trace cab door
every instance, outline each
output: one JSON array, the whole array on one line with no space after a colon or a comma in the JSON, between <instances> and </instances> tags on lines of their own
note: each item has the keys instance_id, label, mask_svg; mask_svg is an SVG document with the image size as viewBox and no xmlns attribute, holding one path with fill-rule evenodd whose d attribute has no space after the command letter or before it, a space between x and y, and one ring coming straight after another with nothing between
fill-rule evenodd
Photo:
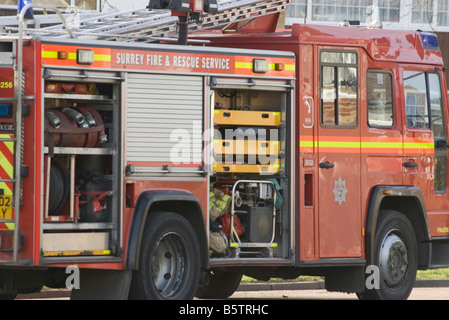
<instances>
[{"instance_id":1,"label":"cab door","mask_svg":"<svg viewBox=\"0 0 449 320\"><path fill-rule=\"evenodd\" d=\"M402 70L405 105L406 127L404 135L404 160L403 164L404 170L404 184L416 186L423 192L425 196L430 196L433 188L428 182L432 180L432 176L434 161L434 149L435 151L435 156L444 167L436 166L435 169L440 170L445 170L445 149L434 148L434 142L442 141L446 141L446 136L444 126L441 118L442 114L441 106L435 108L436 104L432 103L431 93L436 87L435 75L438 80L438 74L421 70ZM434 113L432 118L434 123L431 126L431 114ZM441 192L445 190L445 186L442 186ZM437 183L437 188L441 187Z\"/></svg>"},{"instance_id":2,"label":"cab door","mask_svg":"<svg viewBox=\"0 0 449 320\"><path fill-rule=\"evenodd\" d=\"M318 185L319 252L320 258L348 257L360 257L362 248L361 215L361 176L360 172L361 150L358 102L359 80L358 69L358 55L356 51L340 51L323 49L319 51L320 71L320 123L318 130L316 145L318 145L319 177Z\"/></svg>"},{"instance_id":3,"label":"cab door","mask_svg":"<svg viewBox=\"0 0 449 320\"><path fill-rule=\"evenodd\" d=\"M445 113L443 101L443 92L441 82L441 78L439 74L434 72L428 73L429 95L431 115L431 127L434 137L434 154L435 158L434 165L434 192L440 195L447 194L447 170L448 152L447 148L448 144L446 123L445 118Z\"/></svg>"}]
</instances>

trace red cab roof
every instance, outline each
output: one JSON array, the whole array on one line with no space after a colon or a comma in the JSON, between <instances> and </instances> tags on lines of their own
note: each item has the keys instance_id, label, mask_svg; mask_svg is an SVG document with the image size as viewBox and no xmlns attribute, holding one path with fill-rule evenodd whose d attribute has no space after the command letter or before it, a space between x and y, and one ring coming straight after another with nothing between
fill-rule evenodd
<instances>
[{"instance_id":1,"label":"red cab roof","mask_svg":"<svg viewBox=\"0 0 449 320\"><path fill-rule=\"evenodd\" d=\"M413 31L406 31L368 28L355 26L345 27L299 24L294 24L291 29L281 30L274 33L232 33L228 34L218 33L193 33L190 38L210 40L210 46L220 46L289 51L297 52L299 43L305 43L343 47L363 47L373 60L386 60L409 63L417 63L443 65L440 51L438 47L426 47L423 43L423 37L429 36L429 34Z\"/></svg>"}]
</instances>

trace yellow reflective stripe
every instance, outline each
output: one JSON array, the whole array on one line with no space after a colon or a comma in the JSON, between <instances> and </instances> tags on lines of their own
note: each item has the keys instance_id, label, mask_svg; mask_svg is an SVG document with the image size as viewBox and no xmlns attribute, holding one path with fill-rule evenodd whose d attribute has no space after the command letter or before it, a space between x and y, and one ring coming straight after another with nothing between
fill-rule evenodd
<instances>
[{"instance_id":1,"label":"yellow reflective stripe","mask_svg":"<svg viewBox=\"0 0 449 320\"><path fill-rule=\"evenodd\" d=\"M57 256L83 256L104 255L110 255L111 251L109 250L73 250L69 251L45 251L42 255L46 257Z\"/></svg>"},{"instance_id":2,"label":"yellow reflective stripe","mask_svg":"<svg viewBox=\"0 0 449 320\"><path fill-rule=\"evenodd\" d=\"M0 155L0 164L4 171L7 173L9 179L13 177L13 172L14 172L13 168L13 164L9 162L9 161L1 152Z\"/></svg>"},{"instance_id":3,"label":"yellow reflective stripe","mask_svg":"<svg viewBox=\"0 0 449 320\"><path fill-rule=\"evenodd\" d=\"M42 58L46 58L57 59L58 57L58 52L56 51L43 51L42 54ZM77 57L76 53L70 52L68 54L68 59L76 60L76 56Z\"/></svg>"},{"instance_id":4,"label":"yellow reflective stripe","mask_svg":"<svg viewBox=\"0 0 449 320\"><path fill-rule=\"evenodd\" d=\"M230 247L251 247L251 245L239 245L239 243L230 243L230 245L229 243ZM277 247L277 243L270 243L269 246L272 247L276 248ZM257 247L257 245L254 246Z\"/></svg>"},{"instance_id":5,"label":"yellow reflective stripe","mask_svg":"<svg viewBox=\"0 0 449 320\"><path fill-rule=\"evenodd\" d=\"M99 54L95 54L94 57L95 57L95 61L111 62L112 58L111 59L111 55L105 55Z\"/></svg>"},{"instance_id":6,"label":"yellow reflective stripe","mask_svg":"<svg viewBox=\"0 0 449 320\"><path fill-rule=\"evenodd\" d=\"M235 66L236 68L247 69L252 69L253 65L251 62L235 62Z\"/></svg>"},{"instance_id":7,"label":"yellow reflective stripe","mask_svg":"<svg viewBox=\"0 0 449 320\"><path fill-rule=\"evenodd\" d=\"M4 142L5 145L12 154L14 154L14 142L10 141L8 142Z\"/></svg>"},{"instance_id":8,"label":"yellow reflective stripe","mask_svg":"<svg viewBox=\"0 0 449 320\"><path fill-rule=\"evenodd\" d=\"M111 55L97 54L95 54L94 57L95 61L97 61L110 62L112 59ZM48 58L57 59L58 57L58 52L56 51L43 51L42 54L42 58ZM77 59L77 55L76 52L69 52L68 55L68 59L71 60L75 60Z\"/></svg>"},{"instance_id":9,"label":"yellow reflective stripe","mask_svg":"<svg viewBox=\"0 0 449 320\"><path fill-rule=\"evenodd\" d=\"M42 54L42 58L48 58L57 59L58 57L58 52L43 51Z\"/></svg>"},{"instance_id":10,"label":"yellow reflective stripe","mask_svg":"<svg viewBox=\"0 0 449 320\"><path fill-rule=\"evenodd\" d=\"M315 141L305 141L301 140L300 143L300 147L310 147L308 148L313 147L317 145L313 142Z\"/></svg>"},{"instance_id":11,"label":"yellow reflective stripe","mask_svg":"<svg viewBox=\"0 0 449 320\"><path fill-rule=\"evenodd\" d=\"M398 149L402 148L402 142L362 142L361 144L362 148L391 148Z\"/></svg>"},{"instance_id":12,"label":"yellow reflective stripe","mask_svg":"<svg viewBox=\"0 0 449 320\"><path fill-rule=\"evenodd\" d=\"M434 143L427 143L423 142L419 143L415 142L416 143L411 142L409 143L404 143L404 148L411 148L415 149L419 148L434 149Z\"/></svg>"},{"instance_id":13,"label":"yellow reflective stripe","mask_svg":"<svg viewBox=\"0 0 449 320\"><path fill-rule=\"evenodd\" d=\"M223 199L217 199L213 193L212 191L210 194L210 208L215 207L221 211L223 211L228 205L230 198L230 196L228 195L223 195Z\"/></svg>"},{"instance_id":14,"label":"yellow reflective stripe","mask_svg":"<svg viewBox=\"0 0 449 320\"><path fill-rule=\"evenodd\" d=\"M251 62L235 62L235 66L236 68L245 69L252 69L253 67L253 63ZM295 69L295 65L293 64L285 64L284 67L284 69L290 71L294 71ZM276 66L276 64L269 64L268 67L269 70L275 70Z\"/></svg>"},{"instance_id":15,"label":"yellow reflective stripe","mask_svg":"<svg viewBox=\"0 0 449 320\"><path fill-rule=\"evenodd\" d=\"M45 58L58 59L58 52L56 51L42 51L42 58ZM76 60L77 56L77 54L72 52L69 52L68 55L68 59L75 60Z\"/></svg>"},{"instance_id":16,"label":"yellow reflective stripe","mask_svg":"<svg viewBox=\"0 0 449 320\"><path fill-rule=\"evenodd\" d=\"M338 148L359 148L361 147L361 143L359 142L344 142L326 141L318 141L318 147Z\"/></svg>"},{"instance_id":17,"label":"yellow reflective stripe","mask_svg":"<svg viewBox=\"0 0 449 320\"><path fill-rule=\"evenodd\" d=\"M5 141L4 144L8 149L11 153L12 154L14 154L14 142L12 141ZM8 134L0 134L0 139L10 139L14 137L14 135Z\"/></svg>"},{"instance_id":18,"label":"yellow reflective stripe","mask_svg":"<svg viewBox=\"0 0 449 320\"><path fill-rule=\"evenodd\" d=\"M15 230L15 224L14 222L10 223L2 222L4 223L0 223L0 230Z\"/></svg>"},{"instance_id":19,"label":"yellow reflective stripe","mask_svg":"<svg viewBox=\"0 0 449 320\"><path fill-rule=\"evenodd\" d=\"M434 143L430 142L373 142L361 142L353 141L355 142L335 141L307 141L301 140L299 143L300 147L309 148L313 147L332 148L371 148L398 149L403 149L401 148L410 149L417 149L421 148L430 149L434 149Z\"/></svg>"}]
</instances>

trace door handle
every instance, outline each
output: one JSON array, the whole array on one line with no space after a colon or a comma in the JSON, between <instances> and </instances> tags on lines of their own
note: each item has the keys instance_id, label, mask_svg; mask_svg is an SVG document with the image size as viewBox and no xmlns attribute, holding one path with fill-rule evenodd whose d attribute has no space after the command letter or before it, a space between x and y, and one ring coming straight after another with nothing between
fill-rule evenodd
<instances>
[{"instance_id":1,"label":"door handle","mask_svg":"<svg viewBox=\"0 0 449 320\"><path fill-rule=\"evenodd\" d=\"M404 167L409 168L411 168L418 167L418 163L412 162L404 162Z\"/></svg>"},{"instance_id":2,"label":"door handle","mask_svg":"<svg viewBox=\"0 0 449 320\"><path fill-rule=\"evenodd\" d=\"M449 147L448 145L448 141L445 139L444 139L438 138L440 139L435 139L434 147L437 149L447 149Z\"/></svg>"},{"instance_id":3,"label":"door handle","mask_svg":"<svg viewBox=\"0 0 449 320\"><path fill-rule=\"evenodd\" d=\"M319 167L321 168L330 169L328 168L332 168L336 165L334 163L322 162L324 163L319 163Z\"/></svg>"}]
</instances>

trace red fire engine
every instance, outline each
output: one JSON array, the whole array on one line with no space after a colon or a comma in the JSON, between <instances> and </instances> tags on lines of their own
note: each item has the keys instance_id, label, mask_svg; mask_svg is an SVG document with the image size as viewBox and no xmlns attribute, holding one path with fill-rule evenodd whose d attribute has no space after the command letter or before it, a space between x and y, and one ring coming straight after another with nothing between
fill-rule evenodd
<instances>
[{"instance_id":1,"label":"red fire engine","mask_svg":"<svg viewBox=\"0 0 449 320\"><path fill-rule=\"evenodd\" d=\"M262 34L258 19L232 26L232 32L198 34L185 41L193 46L153 43L155 35L115 35L103 30L101 38L95 23L80 26L92 29L80 34L66 24L72 40L49 26L41 36L19 26L19 33L0 37L0 191L0 229L1 297L10 298L21 292L39 291L43 286L66 286L66 267L74 265L80 269L80 288L72 289L72 298L188 299L197 296L203 298L227 298L236 290L243 274L265 281L272 277L295 278L301 275L324 275L327 290L356 292L360 298L405 299L413 287L417 270L449 266L449 201L447 195L447 92L444 69L436 38L433 34L361 28L294 25L291 29L274 33L275 11L262 24L274 32ZM136 41L105 41L100 39L127 37ZM256 14L251 4L246 15Z\"/></svg>"}]
</instances>

